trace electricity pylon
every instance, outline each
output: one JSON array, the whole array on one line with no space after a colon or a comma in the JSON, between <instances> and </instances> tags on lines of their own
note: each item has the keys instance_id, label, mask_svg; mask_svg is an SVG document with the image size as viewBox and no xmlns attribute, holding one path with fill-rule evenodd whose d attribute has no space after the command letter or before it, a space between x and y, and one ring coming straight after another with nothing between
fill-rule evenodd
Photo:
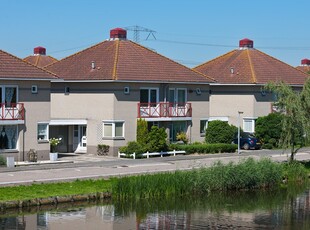
<instances>
[{"instance_id":1,"label":"electricity pylon","mask_svg":"<svg viewBox=\"0 0 310 230\"><path fill-rule=\"evenodd\" d=\"M154 34L155 32L156 34L156 31L149 29L139 26L135 25L137 26L133 26L125 27L123 28L129 31L133 31L134 32L134 36L133 41L137 43L140 43L140 32L148 32L147 38L144 40L148 40L148 39L151 35L156 41L156 38Z\"/></svg>"}]
</instances>

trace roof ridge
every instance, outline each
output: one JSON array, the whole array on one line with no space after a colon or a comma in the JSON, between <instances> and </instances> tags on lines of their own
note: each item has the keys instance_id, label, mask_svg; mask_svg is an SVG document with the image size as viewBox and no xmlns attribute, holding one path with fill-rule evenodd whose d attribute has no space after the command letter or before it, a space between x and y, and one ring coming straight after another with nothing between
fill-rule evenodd
<instances>
[{"instance_id":1,"label":"roof ridge","mask_svg":"<svg viewBox=\"0 0 310 230\"><path fill-rule=\"evenodd\" d=\"M59 78L56 74L50 71L40 67L34 65L28 62L27 61L20 58L14 55L0 49L0 51L20 61L21 61L26 64L39 69L47 73L52 75L57 78Z\"/></svg>"},{"instance_id":2,"label":"roof ridge","mask_svg":"<svg viewBox=\"0 0 310 230\"><path fill-rule=\"evenodd\" d=\"M146 47L134 42L130 40L125 40L128 41L141 48L151 52L154 54L166 59L182 67L183 68L187 69L196 73L197 74L202 75L202 77L205 77L215 82L217 81L211 77L204 74L198 71L194 70L179 63L165 56L150 49Z\"/></svg>"},{"instance_id":3,"label":"roof ridge","mask_svg":"<svg viewBox=\"0 0 310 230\"><path fill-rule=\"evenodd\" d=\"M119 43L120 44L119 40L114 41L116 42L116 49L115 54L114 61L113 65L114 64L113 70L112 77L113 80L117 80L117 67L119 52L119 45L120 47Z\"/></svg>"},{"instance_id":4,"label":"roof ridge","mask_svg":"<svg viewBox=\"0 0 310 230\"><path fill-rule=\"evenodd\" d=\"M35 58L36 60L34 65L37 66L38 66L39 61L40 57L38 54Z\"/></svg>"},{"instance_id":5,"label":"roof ridge","mask_svg":"<svg viewBox=\"0 0 310 230\"><path fill-rule=\"evenodd\" d=\"M248 59L249 62L252 75L253 83L256 83L257 82L255 73L254 69L250 55L249 49L246 49L247 53Z\"/></svg>"}]
</instances>

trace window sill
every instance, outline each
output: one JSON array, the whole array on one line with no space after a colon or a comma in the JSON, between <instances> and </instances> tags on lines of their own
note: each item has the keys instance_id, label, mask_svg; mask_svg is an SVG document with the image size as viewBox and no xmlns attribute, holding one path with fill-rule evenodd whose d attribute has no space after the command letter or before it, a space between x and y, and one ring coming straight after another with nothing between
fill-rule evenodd
<instances>
[{"instance_id":1,"label":"window sill","mask_svg":"<svg viewBox=\"0 0 310 230\"><path fill-rule=\"evenodd\" d=\"M102 140L125 140L125 138L123 137L103 137Z\"/></svg>"},{"instance_id":2,"label":"window sill","mask_svg":"<svg viewBox=\"0 0 310 230\"><path fill-rule=\"evenodd\" d=\"M20 152L16 149L2 149L1 148L0 153L17 153Z\"/></svg>"},{"instance_id":3,"label":"window sill","mask_svg":"<svg viewBox=\"0 0 310 230\"><path fill-rule=\"evenodd\" d=\"M49 143L49 140L38 140L39 145L41 143Z\"/></svg>"}]
</instances>

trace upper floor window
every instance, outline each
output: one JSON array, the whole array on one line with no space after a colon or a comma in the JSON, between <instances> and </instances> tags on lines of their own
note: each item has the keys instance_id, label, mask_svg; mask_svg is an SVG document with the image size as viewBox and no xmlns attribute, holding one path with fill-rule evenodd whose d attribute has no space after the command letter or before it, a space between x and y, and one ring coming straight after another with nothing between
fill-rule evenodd
<instances>
[{"instance_id":1,"label":"upper floor window","mask_svg":"<svg viewBox=\"0 0 310 230\"><path fill-rule=\"evenodd\" d=\"M186 88L170 88L169 91L169 102L179 106L184 106L187 101L187 92Z\"/></svg>"},{"instance_id":2,"label":"upper floor window","mask_svg":"<svg viewBox=\"0 0 310 230\"><path fill-rule=\"evenodd\" d=\"M155 105L159 100L159 92L158 88L141 88L140 91L140 103L150 103Z\"/></svg>"},{"instance_id":3,"label":"upper floor window","mask_svg":"<svg viewBox=\"0 0 310 230\"><path fill-rule=\"evenodd\" d=\"M18 101L18 93L17 86L0 86L0 102L5 104L6 107L11 107L15 106L14 103L15 105Z\"/></svg>"}]
</instances>

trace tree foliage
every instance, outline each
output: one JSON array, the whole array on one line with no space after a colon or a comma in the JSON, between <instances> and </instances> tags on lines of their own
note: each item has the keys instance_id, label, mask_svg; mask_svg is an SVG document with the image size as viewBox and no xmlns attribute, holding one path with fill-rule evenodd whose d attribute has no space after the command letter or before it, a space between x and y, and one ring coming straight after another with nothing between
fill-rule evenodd
<instances>
[{"instance_id":1,"label":"tree foliage","mask_svg":"<svg viewBox=\"0 0 310 230\"><path fill-rule=\"evenodd\" d=\"M150 131L147 136L147 148L149 152L155 152L166 151L167 149L168 148L166 138L167 140L167 134L164 128L159 128L156 126L152 126Z\"/></svg>"},{"instance_id":2,"label":"tree foliage","mask_svg":"<svg viewBox=\"0 0 310 230\"><path fill-rule=\"evenodd\" d=\"M229 144L233 141L235 133L237 133L237 127L232 125L230 125L226 122L224 121L217 120L213 121L210 121L206 130L206 132L205 139L206 143L225 143Z\"/></svg>"},{"instance_id":3,"label":"tree foliage","mask_svg":"<svg viewBox=\"0 0 310 230\"><path fill-rule=\"evenodd\" d=\"M258 118L255 125L255 136L259 138L264 144L269 144L273 146L271 147L276 147L280 144L279 143L282 131L282 126L283 114L279 113L272 113L268 115L261 117Z\"/></svg>"},{"instance_id":4,"label":"tree foliage","mask_svg":"<svg viewBox=\"0 0 310 230\"><path fill-rule=\"evenodd\" d=\"M292 87L282 82L273 83L269 83L265 88L277 94L277 100L274 104L283 114L282 127L282 131L279 143L280 147L285 149L290 148L291 152L290 161L294 160L294 156L300 148L304 146L305 142L309 139L310 135L309 117L310 105L310 81L308 77L301 91L294 90Z\"/></svg>"},{"instance_id":5,"label":"tree foliage","mask_svg":"<svg viewBox=\"0 0 310 230\"><path fill-rule=\"evenodd\" d=\"M137 134L136 138L137 142L141 145L146 145L147 141L148 129L148 125L146 120L141 118L137 120Z\"/></svg>"}]
</instances>

